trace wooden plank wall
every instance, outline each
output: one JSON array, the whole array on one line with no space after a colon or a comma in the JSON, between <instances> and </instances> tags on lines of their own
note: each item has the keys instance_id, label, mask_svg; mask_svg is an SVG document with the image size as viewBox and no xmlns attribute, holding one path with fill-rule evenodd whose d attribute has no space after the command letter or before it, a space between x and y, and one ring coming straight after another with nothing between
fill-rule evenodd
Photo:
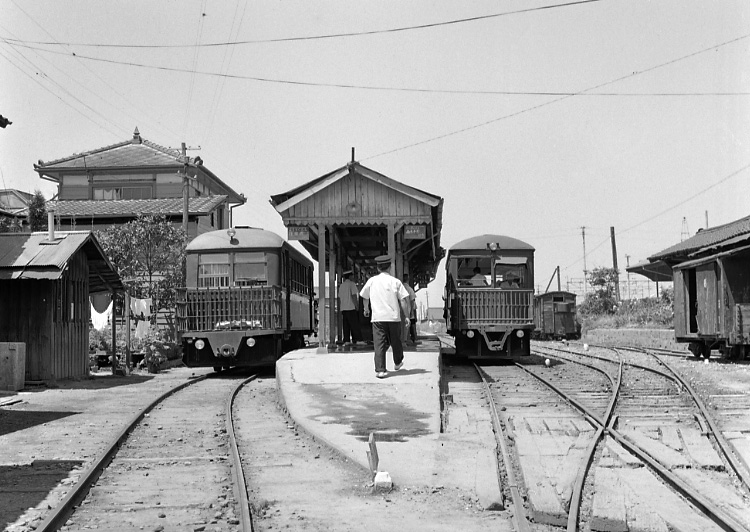
<instances>
[{"instance_id":1,"label":"wooden plank wall","mask_svg":"<svg viewBox=\"0 0 750 532\"><path fill-rule=\"evenodd\" d=\"M374 181L355 174L344 177L312 196L291 207L288 212L288 218L300 218L323 219L339 218L344 219L355 217L360 218L388 218L425 217L429 219L431 212L430 206L420 201ZM355 206L353 210L347 209L351 205Z\"/></svg>"}]
</instances>

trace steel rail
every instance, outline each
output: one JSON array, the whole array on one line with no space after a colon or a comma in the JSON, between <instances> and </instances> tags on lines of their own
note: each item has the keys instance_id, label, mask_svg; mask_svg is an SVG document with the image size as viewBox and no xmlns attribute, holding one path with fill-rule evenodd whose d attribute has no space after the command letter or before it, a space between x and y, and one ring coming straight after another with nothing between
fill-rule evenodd
<instances>
[{"instance_id":1,"label":"steel rail","mask_svg":"<svg viewBox=\"0 0 750 532\"><path fill-rule=\"evenodd\" d=\"M721 431L701 399L684 378L677 371L664 361L659 358L659 356L644 349L643 352L652 356L660 363L664 365L682 384L691 396L701 412L704 419L710 428L710 431L727 461L745 486L750 489L750 474L747 469L747 463L742 462L735 457Z\"/></svg>"},{"instance_id":2,"label":"steel rail","mask_svg":"<svg viewBox=\"0 0 750 532\"><path fill-rule=\"evenodd\" d=\"M625 365L643 370L648 371L667 378L671 380L676 384L678 388L682 389L682 382L672 374L666 373L654 368L631 362L623 361ZM577 351L567 351L552 347L543 346L543 348L564 353L568 353L580 356L592 358L617 364L618 362L609 358L587 353L581 353ZM615 350L616 349L624 349L635 350L631 348L620 348L622 347L615 348L608 346L596 346L598 347Z\"/></svg>"},{"instance_id":3,"label":"steel rail","mask_svg":"<svg viewBox=\"0 0 750 532\"><path fill-rule=\"evenodd\" d=\"M703 513L723 529L729 532L747 532L744 526L739 523L733 518L717 507L710 501L667 469L644 450L624 437L612 427L608 427L604 430L626 449L649 466L666 482L704 512ZM596 420L599 427L604 427L596 416L592 416L590 411L570 398L545 378L519 365L524 370L551 388L584 413Z\"/></svg>"},{"instance_id":4,"label":"steel rail","mask_svg":"<svg viewBox=\"0 0 750 532\"><path fill-rule=\"evenodd\" d=\"M482 380L488 403L491 411L495 437L497 442L500 447L505 467L506 475L508 479L508 484L514 509L513 520L515 524L515 528L517 532L531 532L530 526L518 485L510 457L507 433L500 421L500 419L491 394L491 390L484 373L477 364L473 364L476 370Z\"/></svg>"},{"instance_id":5,"label":"steel rail","mask_svg":"<svg viewBox=\"0 0 750 532\"><path fill-rule=\"evenodd\" d=\"M602 423L590 412L583 412L597 421L591 424L598 426L597 431L587 447L582 464L577 473L572 492L567 521L567 532L577 532L580 507L586 477L593 461L596 449L605 431L605 427L612 418L622 381L623 361L619 360L617 382L605 371L594 366L565 358L565 360L584 366L602 373L609 379L612 386L612 394ZM566 394L558 390L556 386L544 379L545 384L568 401L577 402ZM517 363L522 369L536 377L541 378ZM617 362L610 360L604 359L609 362Z\"/></svg>"},{"instance_id":6,"label":"steel rail","mask_svg":"<svg viewBox=\"0 0 750 532\"><path fill-rule=\"evenodd\" d=\"M241 383L233 390L228 399L226 405L226 421L230 442L230 452L232 456L232 461L233 491L240 510L241 526L240 530L249 532L254 530L250 508L244 471L236 439L233 417L233 406L235 397L244 386L257 378L257 375L253 375Z\"/></svg>"},{"instance_id":7,"label":"steel rail","mask_svg":"<svg viewBox=\"0 0 750 532\"><path fill-rule=\"evenodd\" d=\"M173 394L191 385L206 379L209 375L204 375L178 385L164 393L149 404L133 417L113 440L101 456L91 464L68 494L62 500L35 529L40 532L54 532L64 525L73 509L77 505L83 500L104 469L108 466L124 441L145 415L155 408L162 401Z\"/></svg>"}]
</instances>

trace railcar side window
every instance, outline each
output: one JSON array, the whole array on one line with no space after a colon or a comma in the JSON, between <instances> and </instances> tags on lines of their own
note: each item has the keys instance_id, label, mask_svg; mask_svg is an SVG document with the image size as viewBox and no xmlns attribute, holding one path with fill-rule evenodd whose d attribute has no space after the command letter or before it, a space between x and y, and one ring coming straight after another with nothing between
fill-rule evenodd
<instances>
[{"instance_id":1,"label":"railcar side window","mask_svg":"<svg viewBox=\"0 0 750 532\"><path fill-rule=\"evenodd\" d=\"M310 295L310 291L308 269L306 266L292 259L291 263L290 285L293 292L304 295Z\"/></svg>"},{"instance_id":2,"label":"railcar side window","mask_svg":"<svg viewBox=\"0 0 750 532\"><path fill-rule=\"evenodd\" d=\"M198 277L198 286L201 287L211 288L226 287L230 285L229 259L228 254L203 254L199 256Z\"/></svg>"}]
</instances>

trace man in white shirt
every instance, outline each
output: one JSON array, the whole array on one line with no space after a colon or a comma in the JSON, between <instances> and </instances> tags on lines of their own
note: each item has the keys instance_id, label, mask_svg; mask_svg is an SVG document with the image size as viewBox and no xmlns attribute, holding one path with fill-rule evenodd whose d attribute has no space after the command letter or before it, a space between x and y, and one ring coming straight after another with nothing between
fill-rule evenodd
<instances>
[{"instance_id":1,"label":"man in white shirt","mask_svg":"<svg viewBox=\"0 0 750 532\"><path fill-rule=\"evenodd\" d=\"M369 279L359 294L369 302L372 315L371 319L373 333L375 370L377 378L383 378L387 376L386 365L386 352L389 345L393 347L393 361L397 372L403 365L403 347L401 339L403 325L402 316L408 317L409 313L408 301L409 293L401 282L389 274L390 258L387 254L375 258L379 274ZM365 317L371 312L365 307Z\"/></svg>"},{"instance_id":2,"label":"man in white shirt","mask_svg":"<svg viewBox=\"0 0 750 532\"><path fill-rule=\"evenodd\" d=\"M346 344L363 342L360 328L358 312L359 302L359 291L355 283L350 278L353 270L348 270L343 273L343 280L339 287L338 294L343 324L343 342Z\"/></svg>"}]
</instances>

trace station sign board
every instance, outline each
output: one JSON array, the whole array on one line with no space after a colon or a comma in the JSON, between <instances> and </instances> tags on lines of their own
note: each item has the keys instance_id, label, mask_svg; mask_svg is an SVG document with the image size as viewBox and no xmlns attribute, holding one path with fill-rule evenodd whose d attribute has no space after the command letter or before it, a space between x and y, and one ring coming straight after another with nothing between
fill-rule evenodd
<instances>
[{"instance_id":1,"label":"station sign board","mask_svg":"<svg viewBox=\"0 0 750 532\"><path fill-rule=\"evenodd\" d=\"M426 225L421 224L419 225L406 225L404 228L404 239L426 239Z\"/></svg>"},{"instance_id":2,"label":"station sign board","mask_svg":"<svg viewBox=\"0 0 750 532\"><path fill-rule=\"evenodd\" d=\"M288 226L288 240L302 240L306 241L309 240L309 228L306 226Z\"/></svg>"}]
</instances>

